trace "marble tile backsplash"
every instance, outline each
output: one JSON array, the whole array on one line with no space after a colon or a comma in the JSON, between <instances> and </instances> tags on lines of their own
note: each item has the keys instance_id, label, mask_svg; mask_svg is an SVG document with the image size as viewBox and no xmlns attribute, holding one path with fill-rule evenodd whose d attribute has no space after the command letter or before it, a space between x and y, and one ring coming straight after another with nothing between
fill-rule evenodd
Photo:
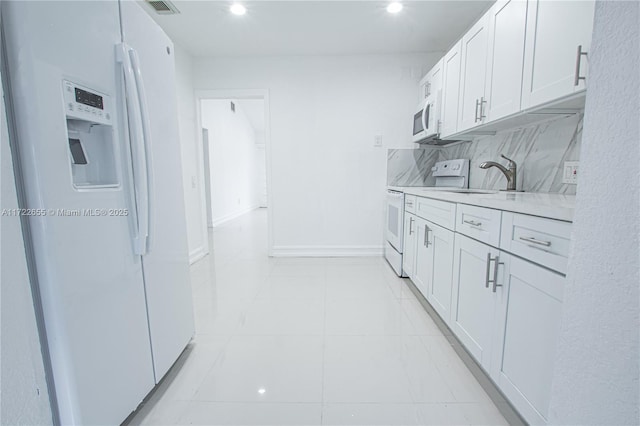
<instances>
[{"instance_id":1,"label":"marble tile backsplash","mask_svg":"<svg viewBox=\"0 0 640 426\"><path fill-rule=\"evenodd\" d=\"M387 185L394 186L433 186L435 183L435 179L431 174L431 169L434 165L436 161L439 161L440 155L439 150L427 148L425 149L389 149L387 163Z\"/></svg>"},{"instance_id":2,"label":"marble tile backsplash","mask_svg":"<svg viewBox=\"0 0 640 426\"><path fill-rule=\"evenodd\" d=\"M545 192L571 194L576 194L576 185L562 184L563 162L568 161L578 161L582 129L582 114L546 122L517 130L501 132L493 136L481 136L471 141L453 145L449 147L427 147L419 149L389 150L388 156L387 185L406 186L426 186L433 185L435 181L430 172L434 162L457 158L470 158L470 188L504 189L507 181L497 168L479 169L479 164L485 161L495 161L506 165L506 161L501 158L500 153L512 159L518 164L517 183L518 189L530 192ZM411 158L415 162L403 169L402 166L411 163Z\"/></svg>"}]
</instances>

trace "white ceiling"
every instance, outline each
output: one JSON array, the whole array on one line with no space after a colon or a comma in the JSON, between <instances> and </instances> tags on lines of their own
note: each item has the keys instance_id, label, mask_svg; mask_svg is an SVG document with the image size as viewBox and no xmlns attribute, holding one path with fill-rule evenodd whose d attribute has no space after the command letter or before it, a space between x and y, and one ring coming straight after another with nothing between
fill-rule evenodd
<instances>
[{"instance_id":1,"label":"white ceiling","mask_svg":"<svg viewBox=\"0 0 640 426\"><path fill-rule=\"evenodd\" d=\"M230 1L199 1L175 0L174 3L181 12L176 15L159 15L146 4L146 9L174 41L195 56L291 55L328 55L406 53L440 51L448 49L462 34L491 4L493 0L403 1L404 9L394 16L386 12L387 1L241 1L248 8L245 16L236 16L229 13Z\"/></svg>"}]
</instances>

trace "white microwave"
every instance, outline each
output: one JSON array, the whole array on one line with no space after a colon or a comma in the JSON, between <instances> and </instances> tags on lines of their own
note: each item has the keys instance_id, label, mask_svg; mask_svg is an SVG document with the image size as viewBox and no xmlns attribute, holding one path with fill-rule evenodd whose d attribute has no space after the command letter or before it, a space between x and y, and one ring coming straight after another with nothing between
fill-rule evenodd
<instances>
[{"instance_id":1,"label":"white microwave","mask_svg":"<svg viewBox=\"0 0 640 426\"><path fill-rule=\"evenodd\" d=\"M413 142L424 142L430 140L437 139L439 136L439 129L438 106L437 100L439 97L440 90L437 95L428 97L418 105L417 111L413 117Z\"/></svg>"}]
</instances>

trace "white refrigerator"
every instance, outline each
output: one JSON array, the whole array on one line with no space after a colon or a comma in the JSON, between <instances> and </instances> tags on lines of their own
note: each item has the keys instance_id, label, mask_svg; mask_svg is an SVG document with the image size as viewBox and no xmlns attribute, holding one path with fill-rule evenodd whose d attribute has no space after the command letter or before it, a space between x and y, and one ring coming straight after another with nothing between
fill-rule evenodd
<instances>
[{"instance_id":1,"label":"white refrigerator","mask_svg":"<svg viewBox=\"0 0 640 426\"><path fill-rule=\"evenodd\" d=\"M28 255L32 273L40 295L55 405L61 424L120 424L163 377L191 339L194 331L176 104L173 43L136 1L2 1L3 81L21 205L26 216Z\"/></svg>"}]
</instances>

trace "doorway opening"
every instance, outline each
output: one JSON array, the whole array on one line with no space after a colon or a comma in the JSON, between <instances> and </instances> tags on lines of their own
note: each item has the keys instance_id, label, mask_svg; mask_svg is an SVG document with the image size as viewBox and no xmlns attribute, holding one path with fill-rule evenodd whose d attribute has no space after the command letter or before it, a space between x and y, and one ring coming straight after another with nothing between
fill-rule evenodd
<instances>
[{"instance_id":1,"label":"doorway opening","mask_svg":"<svg viewBox=\"0 0 640 426\"><path fill-rule=\"evenodd\" d=\"M267 209L270 204L269 120L268 91L203 91L197 93L198 123L201 138L200 151L202 178L203 231L208 238L213 229L244 215L259 209ZM270 255L272 250L271 213L267 210L267 251Z\"/></svg>"}]
</instances>

